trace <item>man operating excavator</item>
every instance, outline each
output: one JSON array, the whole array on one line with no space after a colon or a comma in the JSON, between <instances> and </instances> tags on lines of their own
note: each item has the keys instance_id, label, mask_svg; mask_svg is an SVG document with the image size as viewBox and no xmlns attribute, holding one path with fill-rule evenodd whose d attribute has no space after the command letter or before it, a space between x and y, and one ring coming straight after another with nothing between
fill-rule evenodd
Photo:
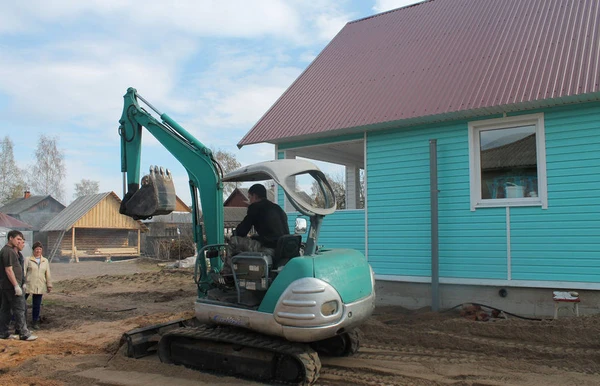
<instances>
[{"instance_id":1,"label":"man operating excavator","mask_svg":"<svg viewBox=\"0 0 600 386\"><path fill-rule=\"evenodd\" d=\"M246 216L236 228L232 237L229 241L227 255L224 260L224 265L218 282L223 282L223 278L231 274L231 257L241 252L247 251L252 252L261 252L273 256L279 238L290 233L286 214L280 206L268 200L265 186L261 184L254 184L248 189L249 205ZM253 227L256 233L250 237L246 237Z\"/></svg>"},{"instance_id":2,"label":"man operating excavator","mask_svg":"<svg viewBox=\"0 0 600 386\"><path fill-rule=\"evenodd\" d=\"M261 184L255 184L248 189L249 202L250 204L246 215L242 222L235 229L230 245L234 245L238 251L262 251L272 256L278 240L282 235L290 234L289 229L287 216L280 206L268 200L265 186ZM250 238L246 238L253 226L256 234Z\"/></svg>"}]
</instances>

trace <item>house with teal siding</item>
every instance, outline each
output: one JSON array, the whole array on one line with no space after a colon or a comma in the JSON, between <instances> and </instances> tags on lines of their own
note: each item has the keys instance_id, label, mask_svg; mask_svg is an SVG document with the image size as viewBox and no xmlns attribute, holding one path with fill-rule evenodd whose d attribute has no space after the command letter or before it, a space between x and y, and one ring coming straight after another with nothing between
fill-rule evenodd
<instances>
[{"instance_id":1,"label":"house with teal siding","mask_svg":"<svg viewBox=\"0 0 600 386\"><path fill-rule=\"evenodd\" d=\"M437 299L442 309L473 301L524 315L545 315L553 313L552 294L554 290L579 292L582 312L596 312L600 298L600 93L600 2L593 0L430 0L348 23L238 144L274 143L277 158L305 158L342 165L345 169L346 207L325 219L318 244L334 247L351 247L362 251L376 272L379 303L415 308L431 305ZM362 174L365 188L364 206L358 196ZM279 202L292 212L279 191Z\"/></svg>"}]
</instances>

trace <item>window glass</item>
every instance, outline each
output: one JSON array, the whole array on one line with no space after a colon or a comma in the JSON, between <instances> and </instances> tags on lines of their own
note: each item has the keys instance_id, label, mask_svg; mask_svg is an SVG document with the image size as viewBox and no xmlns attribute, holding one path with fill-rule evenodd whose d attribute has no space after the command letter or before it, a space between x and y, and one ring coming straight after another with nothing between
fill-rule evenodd
<instances>
[{"instance_id":1,"label":"window glass","mask_svg":"<svg viewBox=\"0 0 600 386\"><path fill-rule=\"evenodd\" d=\"M481 199L497 199L538 197L538 177L537 172L536 129L534 125L514 127L479 131L481 194Z\"/></svg>"},{"instance_id":2,"label":"window glass","mask_svg":"<svg viewBox=\"0 0 600 386\"><path fill-rule=\"evenodd\" d=\"M470 196L471 211L481 208L522 206L539 206L543 209L548 209L548 200L546 168L544 113L540 113L469 122Z\"/></svg>"}]
</instances>

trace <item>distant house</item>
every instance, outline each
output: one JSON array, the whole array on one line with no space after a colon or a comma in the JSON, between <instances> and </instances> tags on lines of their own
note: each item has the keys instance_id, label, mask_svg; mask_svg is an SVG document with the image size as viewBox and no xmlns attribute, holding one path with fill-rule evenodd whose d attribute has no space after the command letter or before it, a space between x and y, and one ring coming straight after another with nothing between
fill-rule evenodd
<instances>
[{"instance_id":1,"label":"distant house","mask_svg":"<svg viewBox=\"0 0 600 386\"><path fill-rule=\"evenodd\" d=\"M247 212L247 207L224 207L224 221L225 235L229 237L233 234L233 231L237 226L244 218Z\"/></svg>"},{"instance_id":2,"label":"distant house","mask_svg":"<svg viewBox=\"0 0 600 386\"><path fill-rule=\"evenodd\" d=\"M141 252L147 256L161 257L165 254L162 247L166 242L183 237L193 240L192 227L192 209L187 205L177 196L176 199L176 208L171 214L154 216L151 219L143 220L144 225L148 228L148 232L143 234L141 240Z\"/></svg>"},{"instance_id":3,"label":"distant house","mask_svg":"<svg viewBox=\"0 0 600 386\"><path fill-rule=\"evenodd\" d=\"M225 236L231 236L235 228L244 218L247 212L247 208L249 204L248 188L235 188L224 202L224 220ZM267 199L273 202L275 202L274 190L267 188Z\"/></svg>"},{"instance_id":4,"label":"distant house","mask_svg":"<svg viewBox=\"0 0 600 386\"><path fill-rule=\"evenodd\" d=\"M275 144L277 159L300 157L337 164L345 167L346 207L325 218L319 242L328 247L355 248L365 253L378 279L378 298L398 305L417 308L431 304L431 281L439 277L442 308L465 302L480 302L527 314L553 314L550 289L590 290L585 295L591 310L600 299L600 108L600 8L597 0L430 0L348 23L240 141L238 147L259 143ZM365 184L365 208L359 207L359 173L363 171ZM278 190L278 202L284 203L283 193Z\"/></svg>"},{"instance_id":5,"label":"distant house","mask_svg":"<svg viewBox=\"0 0 600 386\"><path fill-rule=\"evenodd\" d=\"M98 257L103 257L109 260L114 256L140 256L140 234L148 229L140 222L119 213L120 199L114 192L108 192L79 197L43 227L40 231L47 233L49 257L57 256L68 257L77 261L81 258Z\"/></svg>"},{"instance_id":6,"label":"distant house","mask_svg":"<svg viewBox=\"0 0 600 386\"><path fill-rule=\"evenodd\" d=\"M0 212L0 245L4 245L7 240L7 234L12 230L17 230L22 232L26 240L25 247L23 251L24 256L30 256L32 251L31 246L33 242L33 237L32 226L10 216Z\"/></svg>"},{"instance_id":7,"label":"distant house","mask_svg":"<svg viewBox=\"0 0 600 386\"><path fill-rule=\"evenodd\" d=\"M25 230L31 230L32 226L26 223L8 215L4 213L0 212L0 227L9 229L22 231Z\"/></svg>"},{"instance_id":8,"label":"distant house","mask_svg":"<svg viewBox=\"0 0 600 386\"><path fill-rule=\"evenodd\" d=\"M232 192L224 202L224 207L248 207L249 205L248 188L235 188ZM267 199L275 203L275 197L273 189L267 189Z\"/></svg>"},{"instance_id":9,"label":"distant house","mask_svg":"<svg viewBox=\"0 0 600 386\"><path fill-rule=\"evenodd\" d=\"M33 232L33 237L38 241L46 242L45 238L38 233L43 227L66 207L50 195L31 195L27 190L22 198L14 199L8 202L0 208L0 212L4 213L30 225Z\"/></svg>"}]
</instances>

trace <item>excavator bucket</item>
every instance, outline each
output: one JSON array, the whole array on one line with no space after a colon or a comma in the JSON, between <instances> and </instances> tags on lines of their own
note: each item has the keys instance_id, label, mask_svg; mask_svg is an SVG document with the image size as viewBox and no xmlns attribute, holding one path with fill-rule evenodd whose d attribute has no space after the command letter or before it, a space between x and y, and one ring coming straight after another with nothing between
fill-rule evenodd
<instances>
[{"instance_id":1,"label":"excavator bucket","mask_svg":"<svg viewBox=\"0 0 600 386\"><path fill-rule=\"evenodd\" d=\"M141 179L141 186L137 191L127 193L121 205L120 212L135 219L146 219L156 215L161 215L168 214L175 210L176 202L176 195L172 177L170 171L166 170L161 167L150 167L150 173Z\"/></svg>"}]
</instances>

